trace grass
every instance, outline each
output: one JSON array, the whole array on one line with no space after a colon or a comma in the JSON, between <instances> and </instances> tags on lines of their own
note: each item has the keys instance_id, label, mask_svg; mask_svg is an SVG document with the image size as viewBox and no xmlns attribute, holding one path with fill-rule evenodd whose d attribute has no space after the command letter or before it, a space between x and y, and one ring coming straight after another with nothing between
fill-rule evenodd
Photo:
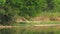
<instances>
[{"instance_id":1,"label":"grass","mask_svg":"<svg viewBox=\"0 0 60 34\"><path fill-rule=\"evenodd\" d=\"M45 22L47 21L43 21L39 22L32 22L32 24L38 24L36 25L43 24L60 24L60 22L55 21L51 21Z\"/></svg>"},{"instance_id":2,"label":"grass","mask_svg":"<svg viewBox=\"0 0 60 34\"><path fill-rule=\"evenodd\" d=\"M25 22L21 23L21 22L13 24L15 26L22 26L31 25L29 26L34 25L38 25L49 24L60 24L60 22L56 21L32 21L30 22Z\"/></svg>"},{"instance_id":3,"label":"grass","mask_svg":"<svg viewBox=\"0 0 60 34\"><path fill-rule=\"evenodd\" d=\"M20 22L14 25L25 25L23 26L28 25L35 25L46 24L60 24L60 21L51 21L47 20L49 21L35 21L34 23L34 21L27 23L29 22L26 22L22 24ZM37 16L45 16L49 18L54 17L60 17L60 12L56 12L58 11L54 12L42 12Z\"/></svg>"},{"instance_id":4,"label":"grass","mask_svg":"<svg viewBox=\"0 0 60 34\"><path fill-rule=\"evenodd\" d=\"M42 12L38 15L41 16L52 17L59 17L60 16L60 12Z\"/></svg>"},{"instance_id":5,"label":"grass","mask_svg":"<svg viewBox=\"0 0 60 34\"><path fill-rule=\"evenodd\" d=\"M29 23L27 22L21 23L21 22L13 24L18 26L23 25L25 25L23 26L28 25L35 25L46 24L60 24L60 21L52 21L49 20L45 21L34 21L36 22L32 21L33 22L29 21ZM42 12L37 16L45 16L49 18L54 17L60 17L60 12L56 12L58 11L54 12Z\"/></svg>"}]
</instances>

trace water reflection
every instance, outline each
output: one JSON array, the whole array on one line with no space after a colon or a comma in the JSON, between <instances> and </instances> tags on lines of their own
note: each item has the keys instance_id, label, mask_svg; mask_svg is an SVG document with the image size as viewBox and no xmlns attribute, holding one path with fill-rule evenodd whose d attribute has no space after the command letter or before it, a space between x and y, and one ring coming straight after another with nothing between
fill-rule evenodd
<instances>
[{"instance_id":1,"label":"water reflection","mask_svg":"<svg viewBox=\"0 0 60 34\"><path fill-rule=\"evenodd\" d=\"M12 32L14 31L12 29L4 28L5 29L0 29L0 34L14 34Z\"/></svg>"},{"instance_id":2,"label":"water reflection","mask_svg":"<svg viewBox=\"0 0 60 34\"><path fill-rule=\"evenodd\" d=\"M42 27L36 26L38 27L34 26L25 26L21 27L11 28L6 28L0 29L0 34L60 34L60 28L58 27Z\"/></svg>"}]
</instances>

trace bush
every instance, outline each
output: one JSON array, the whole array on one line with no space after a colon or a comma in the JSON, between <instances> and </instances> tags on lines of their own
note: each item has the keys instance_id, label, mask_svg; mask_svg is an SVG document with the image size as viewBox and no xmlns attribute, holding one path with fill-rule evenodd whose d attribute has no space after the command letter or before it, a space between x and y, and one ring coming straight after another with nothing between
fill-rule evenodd
<instances>
[{"instance_id":1,"label":"bush","mask_svg":"<svg viewBox=\"0 0 60 34\"><path fill-rule=\"evenodd\" d=\"M20 10L19 13L20 16L22 16L26 15L34 17L35 16L40 13L40 12L43 7L44 3L43 4L44 0L7 0L10 2L8 2L11 7L16 8Z\"/></svg>"},{"instance_id":2,"label":"bush","mask_svg":"<svg viewBox=\"0 0 60 34\"><path fill-rule=\"evenodd\" d=\"M26 14L27 15L31 17L34 17L39 14L42 8L42 5L41 7L42 4L40 6L41 1L39 0L26 0L28 1L24 0L23 0L20 7L22 7L20 9L20 13L19 14L23 16L24 14L24 18Z\"/></svg>"},{"instance_id":3,"label":"bush","mask_svg":"<svg viewBox=\"0 0 60 34\"><path fill-rule=\"evenodd\" d=\"M21 16L26 17L31 16L29 17L33 17L40 14L40 12L45 11L47 12L47 10L53 12L50 10L54 10L55 5L54 7L55 3L54 1L56 0L6 0L7 4L13 8L13 9L16 8L15 10L19 10L18 14ZM25 15L29 15L27 16Z\"/></svg>"},{"instance_id":4,"label":"bush","mask_svg":"<svg viewBox=\"0 0 60 34\"><path fill-rule=\"evenodd\" d=\"M14 17L15 16L11 13L6 13L6 11L2 9L0 11L0 24L5 25L11 25L13 21ZM8 11L7 10L7 12L8 12Z\"/></svg>"}]
</instances>

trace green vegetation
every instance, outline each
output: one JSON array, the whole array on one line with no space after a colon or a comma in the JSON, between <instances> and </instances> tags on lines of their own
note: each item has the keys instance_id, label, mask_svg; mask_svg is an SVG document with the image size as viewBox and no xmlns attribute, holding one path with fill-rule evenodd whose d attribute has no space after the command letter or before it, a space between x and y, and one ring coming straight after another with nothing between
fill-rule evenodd
<instances>
[{"instance_id":1,"label":"green vegetation","mask_svg":"<svg viewBox=\"0 0 60 34\"><path fill-rule=\"evenodd\" d=\"M48 24L46 25L51 24L56 24L56 25L60 24L60 22L56 21L32 21L30 22L22 22L14 23L13 26L30 26L39 25L43 25Z\"/></svg>"},{"instance_id":2,"label":"green vegetation","mask_svg":"<svg viewBox=\"0 0 60 34\"><path fill-rule=\"evenodd\" d=\"M14 15L11 13L7 13L8 11L7 12L2 9L0 11L0 24L7 25L9 25L13 22L14 18L13 20Z\"/></svg>"},{"instance_id":3,"label":"green vegetation","mask_svg":"<svg viewBox=\"0 0 60 34\"><path fill-rule=\"evenodd\" d=\"M11 26L20 26L15 28L2 28L2 26L0 27L0 34L60 34L60 29L58 24L60 24L60 0L0 0L0 25L4 25L5 27L6 25L11 25ZM42 19L42 21L38 21L37 22L36 21L35 22L32 20L33 18L42 16L43 18L41 18ZM56 26L35 26L35 25L44 25L44 24L56 24ZM25 21L25 22L19 22L19 19L21 19L21 21ZM46 17L47 18L47 20L44 20L45 18L44 17ZM19 17L22 17L22 18L19 18ZM39 20L40 18L38 18ZM29 20L29 22L27 22ZM30 21L32 21L31 23ZM17 22L18 19L18 22ZM45 16L43 17L43 16ZM51 19L49 20L49 19ZM56 21L56 20L58 20ZM56 17L57 17L57 18ZM55 18L56 18L56 19ZM24 20L25 19L25 20ZM55 20L55 21L54 21Z\"/></svg>"},{"instance_id":4,"label":"green vegetation","mask_svg":"<svg viewBox=\"0 0 60 34\"><path fill-rule=\"evenodd\" d=\"M10 24L15 22L15 20L17 18L17 16L20 16L26 18L28 20L33 17L40 16L41 14L43 17L42 13L45 14L50 17L51 16L52 17L52 16L60 16L59 13L60 13L60 0L0 0L0 24L2 24L2 25L10 25ZM48 12L52 14L48 14ZM53 14L53 13L56 13L56 14ZM57 12L57 13L56 13ZM47 13L47 14L46 13Z\"/></svg>"}]
</instances>

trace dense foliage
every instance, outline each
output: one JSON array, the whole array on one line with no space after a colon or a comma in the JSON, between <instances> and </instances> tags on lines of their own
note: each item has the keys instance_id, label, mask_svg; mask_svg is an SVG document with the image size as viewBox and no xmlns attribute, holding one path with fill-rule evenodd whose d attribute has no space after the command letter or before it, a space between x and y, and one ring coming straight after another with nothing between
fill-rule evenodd
<instances>
[{"instance_id":1,"label":"dense foliage","mask_svg":"<svg viewBox=\"0 0 60 34\"><path fill-rule=\"evenodd\" d=\"M0 0L0 22L1 24L7 24L8 23L10 24L12 21L15 15L18 15L23 17L25 17L25 18L34 17L38 15L42 12L46 11L47 12L47 11L51 11L52 12L51 10L54 10L54 11L60 11L60 7L59 6L60 6L60 0ZM10 22L10 23L9 23Z\"/></svg>"}]
</instances>

